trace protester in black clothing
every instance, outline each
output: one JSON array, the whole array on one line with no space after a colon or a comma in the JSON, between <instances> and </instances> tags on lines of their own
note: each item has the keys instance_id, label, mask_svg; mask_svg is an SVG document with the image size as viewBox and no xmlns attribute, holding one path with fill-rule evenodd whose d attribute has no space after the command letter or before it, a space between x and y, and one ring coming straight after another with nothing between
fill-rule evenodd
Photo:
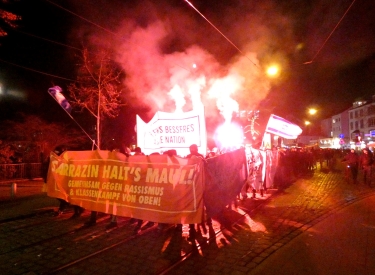
<instances>
[{"instance_id":1,"label":"protester in black clothing","mask_svg":"<svg viewBox=\"0 0 375 275\"><path fill-rule=\"evenodd\" d=\"M97 216L98 212L96 211L91 211L90 217L89 220L84 223L84 226L91 226L96 225Z\"/></svg>"},{"instance_id":2,"label":"protester in black clothing","mask_svg":"<svg viewBox=\"0 0 375 275\"><path fill-rule=\"evenodd\" d=\"M190 154L185 157L187 158L191 158L193 156L197 156L202 158L203 160L204 158L204 156L198 152L198 146L196 144L192 144L189 148Z\"/></svg>"},{"instance_id":3,"label":"protester in black clothing","mask_svg":"<svg viewBox=\"0 0 375 275\"><path fill-rule=\"evenodd\" d=\"M190 154L186 156L186 158L199 157L203 159L204 159L204 156L198 152L198 147L196 144L192 144L189 148L190 152ZM196 234L195 225L193 224L189 224L189 240L193 241L194 240L196 239ZM183 225L179 225L177 226L181 226Z\"/></svg>"},{"instance_id":4,"label":"protester in black clothing","mask_svg":"<svg viewBox=\"0 0 375 275\"><path fill-rule=\"evenodd\" d=\"M62 214L70 205L71 204L63 199L57 198L59 202L59 207L57 211L53 213L53 216L58 216ZM47 183L47 177L49 166L50 160L50 156L48 156L43 164L43 178L45 183ZM84 208L81 207L73 204L73 208L74 212L71 218L75 218L80 217L83 212L84 212ZM67 150L64 146L60 146L55 148L54 153L55 153L60 156L60 155Z\"/></svg>"},{"instance_id":5,"label":"protester in black clothing","mask_svg":"<svg viewBox=\"0 0 375 275\"><path fill-rule=\"evenodd\" d=\"M363 180L364 184L366 184L371 185L372 169L373 160L373 156L371 152L366 148L365 147L362 151L362 153L359 160L360 166L361 170L362 168L363 176Z\"/></svg>"},{"instance_id":6,"label":"protester in black clothing","mask_svg":"<svg viewBox=\"0 0 375 275\"><path fill-rule=\"evenodd\" d=\"M141 149L140 147L136 147L134 150L135 154L134 152L134 155L144 155L144 154Z\"/></svg>"},{"instance_id":7,"label":"protester in black clothing","mask_svg":"<svg viewBox=\"0 0 375 275\"><path fill-rule=\"evenodd\" d=\"M84 223L84 226L89 227L87 226L92 226L96 225L97 215L98 215L98 211L91 211L90 217L89 220ZM111 215L111 219L109 224L105 227L108 229L112 229L111 228L117 227L117 216L115 215ZM127 158L129 155L130 149L128 148L124 149L120 149L119 152L125 154Z\"/></svg>"},{"instance_id":8,"label":"protester in black clothing","mask_svg":"<svg viewBox=\"0 0 375 275\"><path fill-rule=\"evenodd\" d=\"M137 223L134 230L135 233L139 233L137 232L141 229L143 222L143 220L139 219L135 219L135 220ZM135 154L133 155L146 155L141 151L143 150L139 147L136 147L134 150ZM155 223L152 222L149 222L148 225L151 226Z\"/></svg>"},{"instance_id":9,"label":"protester in black clothing","mask_svg":"<svg viewBox=\"0 0 375 275\"><path fill-rule=\"evenodd\" d=\"M48 155L44 161L42 166L43 172L43 180L46 185L47 183L47 177L49 168L50 160L50 156ZM64 200L59 198L56 199L59 201L59 207L57 211L53 212L52 216L57 216L61 215L66 208L69 204ZM56 153L60 153L55 149L54 152Z\"/></svg>"},{"instance_id":10,"label":"protester in black clothing","mask_svg":"<svg viewBox=\"0 0 375 275\"><path fill-rule=\"evenodd\" d=\"M112 213L110 222L106 227L106 229L109 229L114 228L118 226L117 219L117 215L113 215ZM128 148L127 147L125 151L121 149L120 148L119 152L124 154L126 157L130 157L129 156L130 149ZM96 215L95 213L95 217L96 219Z\"/></svg>"},{"instance_id":11,"label":"protester in black clothing","mask_svg":"<svg viewBox=\"0 0 375 275\"><path fill-rule=\"evenodd\" d=\"M353 149L351 149L349 153L345 156L344 157L343 162L345 162L348 167L349 171L350 169L351 177L352 179L354 184L357 183L358 170L359 162L359 157L355 150Z\"/></svg>"},{"instance_id":12,"label":"protester in black clothing","mask_svg":"<svg viewBox=\"0 0 375 275\"><path fill-rule=\"evenodd\" d=\"M136 225L134 229L134 233L138 233L140 230L142 226L144 221L140 219L132 218L129 221L131 224L135 222L136 222ZM107 229L110 228L117 226L117 217L116 215L112 215L111 222L107 227ZM136 147L134 150L134 156L141 155L145 155L140 147ZM154 222L148 222L147 225L149 227L154 225ZM128 156L130 155L126 152L124 153Z\"/></svg>"},{"instance_id":13,"label":"protester in black clothing","mask_svg":"<svg viewBox=\"0 0 375 275\"><path fill-rule=\"evenodd\" d=\"M73 208L74 212L72 216L70 218L72 219L80 217L82 213L83 213L85 209L82 207L75 205L73 205Z\"/></svg>"},{"instance_id":14,"label":"protester in black clothing","mask_svg":"<svg viewBox=\"0 0 375 275\"><path fill-rule=\"evenodd\" d=\"M57 199L59 202L59 209L52 214L54 216L58 216L62 214L65 209L69 206L69 203L62 199L58 198ZM47 177L50 161L50 156L48 156L45 160L44 164L43 165L43 174L44 182L47 183ZM59 157L66 149L66 148L62 146L59 146L54 149L54 153L58 155Z\"/></svg>"}]
</instances>

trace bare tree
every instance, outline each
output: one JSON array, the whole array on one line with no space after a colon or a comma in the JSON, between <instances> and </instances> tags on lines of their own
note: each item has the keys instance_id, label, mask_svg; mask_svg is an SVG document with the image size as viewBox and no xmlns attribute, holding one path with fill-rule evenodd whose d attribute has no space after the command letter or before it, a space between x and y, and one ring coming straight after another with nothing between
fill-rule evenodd
<instances>
[{"instance_id":1,"label":"bare tree","mask_svg":"<svg viewBox=\"0 0 375 275\"><path fill-rule=\"evenodd\" d=\"M0 140L0 164L12 163L12 158L14 158L15 152L15 150L13 150L11 145L7 143Z\"/></svg>"},{"instance_id":2,"label":"bare tree","mask_svg":"<svg viewBox=\"0 0 375 275\"><path fill-rule=\"evenodd\" d=\"M86 109L96 120L96 143L99 149L101 145L101 131L102 127L101 123L105 117L110 118L114 118L118 116L121 106L124 106L121 97L122 90L120 84L121 72L116 65L110 58L108 53L104 51L99 54L91 54L87 49L83 49L81 62L79 65L76 82L73 83L68 86L68 90L72 105L79 108L81 110Z\"/></svg>"},{"instance_id":3,"label":"bare tree","mask_svg":"<svg viewBox=\"0 0 375 275\"><path fill-rule=\"evenodd\" d=\"M3 121L0 126L3 130L1 132L0 139L2 139L2 146L0 146L0 154L3 152L13 152L12 156L13 158L22 157L22 161L26 162L33 161L44 161L40 158L48 157L50 152L59 146L64 146L68 148L78 148L87 143L87 138L80 130L73 126L60 123L49 123L37 116L21 114L19 118L11 121ZM5 149L2 152L1 148Z\"/></svg>"}]
</instances>

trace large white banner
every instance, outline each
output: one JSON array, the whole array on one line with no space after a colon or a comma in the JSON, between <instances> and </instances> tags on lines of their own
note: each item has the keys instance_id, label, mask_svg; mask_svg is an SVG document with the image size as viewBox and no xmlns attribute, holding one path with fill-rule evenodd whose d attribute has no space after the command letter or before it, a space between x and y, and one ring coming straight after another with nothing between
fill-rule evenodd
<instances>
[{"instance_id":1,"label":"large white banner","mask_svg":"<svg viewBox=\"0 0 375 275\"><path fill-rule=\"evenodd\" d=\"M201 154L206 155L207 145L207 139L205 122L204 111L203 107L199 110L194 110L189 112L179 113L168 113L158 111L150 121L151 122L146 123L137 115L136 119L137 137L137 143L145 154L149 154L157 152L161 153L174 148L179 156L184 157L189 154L189 146L195 143L198 147L198 150Z\"/></svg>"}]
</instances>

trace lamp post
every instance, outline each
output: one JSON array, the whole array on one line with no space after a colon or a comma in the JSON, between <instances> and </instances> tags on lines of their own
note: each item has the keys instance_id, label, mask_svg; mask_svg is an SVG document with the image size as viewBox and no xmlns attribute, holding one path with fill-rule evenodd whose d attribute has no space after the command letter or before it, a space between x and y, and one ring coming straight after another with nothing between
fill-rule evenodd
<instances>
[{"instance_id":1,"label":"lamp post","mask_svg":"<svg viewBox=\"0 0 375 275\"><path fill-rule=\"evenodd\" d=\"M311 122L306 120L304 123L307 130L307 134L310 135L310 129L309 124L310 126Z\"/></svg>"},{"instance_id":2,"label":"lamp post","mask_svg":"<svg viewBox=\"0 0 375 275\"><path fill-rule=\"evenodd\" d=\"M311 107L307 109L307 112L309 119L305 121L305 125L309 127L308 129L309 129L308 133L310 136L311 132L311 129L314 125L314 129L316 129L315 120L318 110L316 108L312 107Z\"/></svg>"}]
</instances>

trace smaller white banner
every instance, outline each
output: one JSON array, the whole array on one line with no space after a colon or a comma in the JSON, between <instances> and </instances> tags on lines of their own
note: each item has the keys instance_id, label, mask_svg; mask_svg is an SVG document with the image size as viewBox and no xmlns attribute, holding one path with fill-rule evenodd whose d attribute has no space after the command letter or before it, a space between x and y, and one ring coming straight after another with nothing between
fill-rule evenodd
<instances>
[{"instance_id":1,"label":"smaller white banner","mask_svg":"<svg viewBox=\"0 0 375 275\"><path fill-rule=\"evenodd\" d=\"M189 145L196 144L200 153L205 155L207 146L205 121L203 108L199 111L193 110L193 111L182 113L175 113L157 112L149 123L145 123L137 114L137 143L145 154L150 154L156 152L161 153L172 149L176 150L178 155L183 157L189 154Z\"/></svg>"},{"instance_id":2,"label":"smaller white banner","mask_svg":"<svg viewBox=\"0 0 375 275\"><path fill-rule=\"evenodd\" d=\"M282 137L288 139L296 139L302 132L302 130L298 125L294 124L283 118L272 114L270 117L265 131Z\"/></svg>"}]
</instances>

